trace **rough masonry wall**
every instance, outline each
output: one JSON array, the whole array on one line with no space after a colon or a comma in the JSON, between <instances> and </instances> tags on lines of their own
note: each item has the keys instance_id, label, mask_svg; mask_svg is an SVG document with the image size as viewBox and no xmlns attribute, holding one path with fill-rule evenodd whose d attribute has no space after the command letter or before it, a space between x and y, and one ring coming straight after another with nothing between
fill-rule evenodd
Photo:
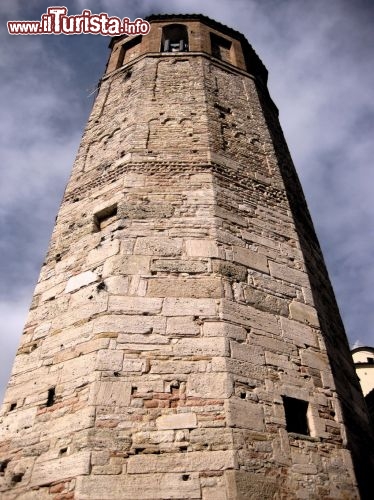
<instances>
[{"instance_id":1,"label":"rough masonry wall","mask_svg":"<svg viewBox=\"0 0 374 500\"><path fill-rule=\"evenodd\" d=\"M191 498L201 499L288 498L358 498L350 456L345 446L344 426L299 240L253 79L203 56L187 55L146 57L103 81L84 135L36 290L2 410L0 452L0 491L3 499L132 499ZM282 395L309 401L310 437L287 433Z\"/></svg>"}]
</instances>

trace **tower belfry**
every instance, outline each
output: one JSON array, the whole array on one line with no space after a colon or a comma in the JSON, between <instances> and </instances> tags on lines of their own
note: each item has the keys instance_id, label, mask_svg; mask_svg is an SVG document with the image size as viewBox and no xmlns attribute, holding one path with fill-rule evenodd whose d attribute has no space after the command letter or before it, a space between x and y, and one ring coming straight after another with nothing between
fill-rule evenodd
<instances>
[{"instance_id":1,"label":"tower belfry","mask_svg":"<svg viewBox=\"0 0 374 500\"><path fill-rule=\"evenodd\" d=\"M267 70L243 35L202 15L163 15L148 17L152 31L146 36L118 37L111 40L111 53L67 186L13 368L0 417L0 497L6 499L103 500L142 499L341 499L370 498L374 470L369 420L335 299L307 208L279 123L277 109L267 92Z\"/></svg>"}]
</instances>

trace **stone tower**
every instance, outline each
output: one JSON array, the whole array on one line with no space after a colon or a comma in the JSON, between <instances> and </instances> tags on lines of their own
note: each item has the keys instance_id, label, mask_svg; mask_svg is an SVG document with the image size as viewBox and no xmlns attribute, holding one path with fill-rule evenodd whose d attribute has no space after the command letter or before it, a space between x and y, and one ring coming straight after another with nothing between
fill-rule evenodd
<instances>
[{"instance_id":1,"label":"stone tower","mask_svg":"<svg viewBox=\"0 0 374 500\"><path fill-rule=\"evenodd\" d=\"M341 320L303 195L266 84L268 72L242 34L201 15L175 16L150 16L151 34L111 40L111 54L62 203L19 348L1 414L0 455L0 495L2 499L106 500L139 499L352 499L369 498L374 461L364 446L371 443L368 418Z\"/></svg>"}]
</instances>

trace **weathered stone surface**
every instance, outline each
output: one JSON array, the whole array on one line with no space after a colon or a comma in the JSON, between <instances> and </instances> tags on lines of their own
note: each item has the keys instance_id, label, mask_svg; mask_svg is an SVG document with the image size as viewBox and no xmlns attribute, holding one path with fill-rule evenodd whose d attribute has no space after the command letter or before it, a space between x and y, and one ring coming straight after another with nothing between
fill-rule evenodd
<instances>
[{"instance_id":1,"label":"weathered stone surface","mask_svg":"<svg viewBox=\"0 0 374 500\"><path fill-rule=\"evenodd\" d=\"M192 240L186 240L185 245L187 256L192 257L219 257L219 249L215 241L211 240L197 239Z\"/></svg>"},{"instance_id":2,"label":"weathered stone surface","mask_svg":"<svg viewBox=\"0 0 374 500\"><path fill-rule=\"evenodd\" d=\"M65 457L52 460L36 462L31 477L31 486L50 484L55 482L82 475L87 475L90 471L90 451L82 451Z\"/></svg>"},{"instance_id":3,"label":"weathered stone surface","mask_svg":"<svg viewBox=\"0 0 374 500\"><path fill-rule=\"evenodd\" d=\"M196 414L192 413L180 413L178 414L173 414L163 415L156 420L156 424L158 429L191 429L197 427L197 421Z\"/></svg>"},{"instance_id":4,"label":"weathered stone surface","mask_svg":"<svg viewBox=\"0 0 374 500\"><path fill-rule=\"evenodd\" d=\"M107 350L101 350L97 352L96 367L97 370L108 370L119 371L122 369L123 359L123 352L119 351Z\"/></svg>"},{"instance_id":5,"label":"weathered stone surface","mask_svg":"<svg viewBox=\"0 0 374 500\"><path fill-rule=\"evenodd\" d=\"M183 338L178 340L173 346L173 350L176 355L186 356L229 356L229 344L226 338L220 337L210 337L208 338Z\"/></svg>"},{"instance_id":6,"label":"weathered stone surface","mask_svg":"<svg viewBox=\"0 0 374 500\"><path fill-rule=\"evenodd\" d=\"M291 319L297 320L298 321L303 322L312 326L319 327L319 322L317 313L315 308L302 303L294 301L290 303L289 307Z\"/></svg>"},{"instance_id":7,"label":"weathered stone surface","mask_svg":"<svg viewBox=\"0 0 374 500\"><path fill-rule=\"evenodd\" d=\"M118 240L113 241L97 247L90 251L88 254L86 261L87 266L91 266L98 263L103 261L112 256L117 254L119 251L119 247L120 245Z\"/></svg>"},{"instance_id":8,"label":"weathered stone surface","mask_svg":"<svg viewBox=\"0 0 374 500\"><path fill-rule=\"evenodd\" d=\"M264 500L273 500L274 496L280 489L280 485L274 480L270 478L267 478L262 475L244 471L225 471L227 498L231 500L255 500L259 499Z\"/></svg>"},{"instance_id":9,"label":"weathered stone surface","mask_svg":"<svg viewBox=\"0 0 374 500\"><path fill-rule=\"evenodd\" d=\"M264 273L269 273L268 263L265 255L252 251L244 247L240 247L234 246L233 249L233 260L250 268L260 271Z\"/></svg>"},{"instance_id":10,"label":"weathered stone surface","mask_svg":"<svg viewBox=\"0 0 374 500\"><path fill-rule=\"evenodd\" d=\"M212 267L212 271L216 273L226 277L233 280L240 281L246 281L247 275L247 268L241 265L235 264L229 261L219 260L213 260Z\"/></svg>"},{"instance_id":11,"label":"weathered stone surface","mask_svg":"<svg viewBox=\"0 0 374 500\"><path fill-rule=\"evenodd\" d=\"M160 272L183 273L193 274L206 272L208 268L207 262L202 260L193 260L171 259L154 259L151 264L151 271Z\"/></svg>"},{"instance_id":12,"label":"weathered stone surface","mask_svg":"<svg viewBox=\"0 0 374 500\"><path fill-rule=\"evenodd\" d=\"M162 299L154 298L140 297L113 296L109 298L108 311L113 312L111 311L118 312L124 314L142 314L147 313L152 314L156 314L161 312L162 304Z\"/></svg>"},{"instance_id":13,"label":"weathered stone surface","mask_svg":"<svg viewBox=\"0 0 374 500\"><path fill-rule=\"evenodd\" d=\"M98 278L97 274L92 272L93 271L87 271L71 277L66 285L65 292L66 293L68 293L77 290L82 287L94 282L98 280Z\"/></svg>"},{"instance_id":14,"label":"weathered stone surface","mask_svg":"<svg viewBox=\"0 0 374 500\"><path fill-rule=\"evenodd\" d=\"M318 346L317 335L309 326L300 324L300 323L282 317L280 320L283 334L284 338L288 339L298 346L302 346L307 345L316 347Z\"/></svg>"},{"instance_id":15,"label":"weathered stone surface","mask_svg":"<svg viewBox=\"0 0 374 500\"><path fill-rule=\"evenodd\" d=\"M202 297L219 298L223 296L223 289L221 281L219 278L180 278L176 279L168 277L163 278L158 278L149 280L148 283L147 295L153 297L188 297L197 298Z\"/></svg>"},{"instance_id":16,"label":"weathered stone surface","mask_svg":"<svg viewBox=\"0 0 374 500\"><path fill-rule=\"evenodd\" d=\"M276 262L269 261L269 265L270 273L273 277L301 286L309 287L310 285L308 277L306 273L297 269L291 268L283 264L280 264Z\"/></svg>"},{"instance_id":17,"label":"weathered stone surface","mask_svg":"<svg viewBox=\"0 0 374 500\"><path fill-rule=\"evenodd\" d=\"M171 468L176 472L212 471L218 471L236 467L235 453L231 451L214 451L212 452L191 452L184 454L176 454L170 453L159 455L139 455L128 458L127 472L130 474L168 472Z\"/></svg>"},{"instance_id":18,"label":"weathered stone surface","mask_svg":"<svg viewBox=\"0 0 374 500\"><path fill-rule=\"evenodd\" d=\"M172 336L194 336L200 334L200 328L199 324L195 321L193 316L189 317L187 316L183 316L179 317L177 316L175 317L169 317L167 320L166 334Z\"/></svg>"},{"instance_id":19,"label":"weathered stone surface","mask_svg":"<svg viewBox=\"0 0 374 500\"><path fill-rule=\"evenodd\" d=\"M141 255L119 255L114 257L107 259L104 264L103 271L103 278L110 276L115 275L125 275L148 274L150 270L150 257Z\"/></svg>"},{"instance_id":20,"label":"weathered stone surface","mask_svg":"<svg viewBox=\"0 0 374 500\"><path fill-rule=\"evenodd\" d=\"M263 407L261 405L238 399L229 399L225 404L227 423L228 427L236 427L258 431L265 431Z\"/></svg>"},{"instance_id":21,"label":"weathered stone surface","mask_svg":"<svg viewBox=\"0 0 374 500\"><path fill-rule=\"evenodd\" d=\"M188 377L186 393L189 396L214 399L227 398L231 396L233 389L231 377L225 373L207 373L205 374L192 374Z\"/></svg>"},{"instance_id":22,"label":"weathered stone surface","mask_svg":"<svg viewBox=\"0 0 374 500\"><path fill-rule=\"evenodd\" d=\"M92 403L96 405L111 406L113 407L128 406L130 402L131 388L131 384L122 381L110 382L102 381L94 383L93 390Z\"/></svg>"},{"instance_id":23,"label":"weathered stone surface","mask_svg":"<svg viewBox=\"0 0 374 500\"><path fill-rule=\"evenodd\" d=\"M165 474L154 474L150 475L140 474L136 474L116 476L89 476L91 477L84 476L77 479L76 493L78 500L121 500L128 498L134 500L159 500L160 498L181 499L197 499L201 498L199 481L197 475L191 475L186 481L182 473L167 473Z\"/></svg>"},{"instance_id":24,"label":"weathered stone surface","mask_svg":"<svg viewBox=\"0 0 374 500\"><path fill-rule=\"evenodd\" d=\"M163 237L142 237L137 239L134 252L136 254L144 255L165 256L169 256L171 257L180 255L182 251L182 239L172 238L174 239Z\"/></svg>"},{"instance_id":25,"label":"weathered stone surface","mask_svg":"<svg viewBox=\"0 0 374 500\"><path fill-rule=\"evenodd\" d=\"M215 299L205 298L201 299L187 298L165 298L163 307L162 314L166 316L187 316L191 315L202 316L214 316L217 311L217 307Z\"/></svg>"}]
</instances>

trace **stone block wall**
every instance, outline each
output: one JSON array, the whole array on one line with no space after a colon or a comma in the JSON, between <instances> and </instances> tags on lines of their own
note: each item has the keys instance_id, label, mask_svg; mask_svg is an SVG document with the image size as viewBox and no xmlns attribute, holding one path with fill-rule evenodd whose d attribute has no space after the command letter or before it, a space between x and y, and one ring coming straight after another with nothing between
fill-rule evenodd
<instances>
[{"instance_id":1,"label":"stone block wall","mask_svg":"<svg viewBox=\"0 0 374 500\"><path fill-rule=\"evenodd\" d=\"M285 498L359 498L342 409L342 394L337 390L326 341L328 334L322 327L303 242L287 191L277 150L255 79L241 69L201 53L160 54L146 51L121 68L109 71L101 84L62 203L19 348L0 417L0 493L4 499L140 499L185 498L208 499ZM293 432L285 414L287 399L306 403L308 433ZM189 30L210 31L195 20ZM272 120L275 106L266 100ZM342 367L348 378L350 367Z\"/></svg>"}]
</instances>

